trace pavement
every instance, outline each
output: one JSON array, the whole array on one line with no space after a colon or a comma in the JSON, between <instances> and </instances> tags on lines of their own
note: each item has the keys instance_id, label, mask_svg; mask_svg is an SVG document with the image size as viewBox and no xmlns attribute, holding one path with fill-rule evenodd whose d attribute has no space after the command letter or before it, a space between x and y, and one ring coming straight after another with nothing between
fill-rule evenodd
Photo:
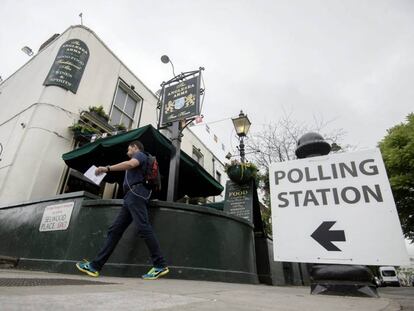
<instances>
[{"instance_id":1,"label":"pavement","mask_svg":"<svg viewBox=\"0 0 414 311\"><path fill-rule=\"evenodd\" d=\"M410 286L412 287L382 287L378 289L379 295L384 298L388 298L392 299L400 304L401 308L401 310L408 311L414 311L414 287Z\"/></svg>"},{"instance_id":2,"label":"pavement","mask_svg":"<svg viewBox=\"0 0 414 311\"><path fill-rule=\"evenodd\" d=\"M165 278L153 281L145 281L139 278L123 278L102 276L98 278L84 276L5 269L0 270L0 307L1 311L28 310L114 310L118 311L127 310L204 310L225 311L240 310L277 310L289 311L298 310L339 311L358 310L369 311L374 310L389 311L400 310L400 306L395 300L387 298L366 298L314 295L309 295L309 287L296 287L290 286L284 287L200 281L194 281L170 279Z\"/></svg>"}]
</instances>

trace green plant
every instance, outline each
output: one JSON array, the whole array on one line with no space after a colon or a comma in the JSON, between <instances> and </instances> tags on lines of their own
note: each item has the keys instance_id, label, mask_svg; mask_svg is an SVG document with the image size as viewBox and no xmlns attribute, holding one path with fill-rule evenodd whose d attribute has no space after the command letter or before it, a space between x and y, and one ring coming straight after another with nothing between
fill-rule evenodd
<instances>
[{"instance_id":1,"label":"green plant","mask_svg":"<svg viewBox=\"0 0 414 311\"><path fill-rule=\"evenodd\" d=\"M69 131L70 129L75 135L84 134L96 134L100 132L96 129L86 124L78 122L69 127Z\"/></svg>"},{"instance_id":2,"label":"green plant","mask_svg":"<svg viewBox=\"0 0 414 311\"><path fill-rule=\"evenodd\" d=\"M126 126L122 123L121 124L115 125L114 128L118 131L124 131L126 130Z\"/></svg>"},{"instance_id":3,"label":"green plant","mask_svg":"<svg viewBox=\"0 0 414 311\"><path fill-rule=\"evenodd\" d=\"M243 163L235 159L232 159L230 163L226 163L224 167L225 168L225 172L228 172L229 168L236 166L239 166L243 168L244 169L251 169L257 172L258 171L257 166L253 163L249 162L245 162Z\"/></svg>"},{"instance_id":4,"label":"green plant","mask_svg":"<svg viewBox=\"0 0 414 311\"><path fill-rule=\"evenodd\" d=\"M230 164L225 164L225 170L230 179L235 182L239 184L243 184L251 180L256 178L258 169L256 165L250 162L246 162L242 163L236 160L232 160Z\"/></svg>"},{"instance_id":5,"label":"green plant","mask_svg":"<svg viewBox=\"0 0 414 311\"><path fill-rule=\"evenodd\" d=\"M414 197L414 119L414 113L409 113L406 118L406 122L397 125L387 130L387 135L380 141L379 145L389 179L393 195L399 215L404 234L409 239L414 242L414 219L413 215Z\"/></svg>"},{"instance_id":6,"label":"green plant","mask_svg":"<svg viewBox=\"0 0 414 311\"><path fill-rule=\"evenodd\" d=\"M89 112L95 113L99 116L106 120L107 121L109 121L109 115L107 114L106 113L102 105L98 106L89 106L88 108Z\"/></svg>"}]
</instances>

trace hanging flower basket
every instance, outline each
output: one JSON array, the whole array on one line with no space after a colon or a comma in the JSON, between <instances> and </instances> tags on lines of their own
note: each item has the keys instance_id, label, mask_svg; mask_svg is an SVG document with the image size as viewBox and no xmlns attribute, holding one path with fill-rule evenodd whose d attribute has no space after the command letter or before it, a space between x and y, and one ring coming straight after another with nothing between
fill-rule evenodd
<instances>
[{"instance_id":1,"label":"hanging flower basket","mask_svg":"<svg viewBox=\"0 0 414 311\"><path fill-rule=\"evenodd\" d=\"M94 134L96 134L100 132L88 125L78 122L68 128L71 130L74 136L74 139L81 142L86 141L90 142L90 137Z\"/></svg>"},{"instance_id":2,"label":"hanging flower basket","mask_svg":"<svg viewBox=\"0 0 414 311\"><path fill-rule=\"evenodd\" d=\"M254 164L250 163L236 163L232 162L232 164L228 165L226 165L226 171L229 178L234 182L238 184L244 184L256 177L257 173L257 168Z\"/></svg>"}]
</instances>

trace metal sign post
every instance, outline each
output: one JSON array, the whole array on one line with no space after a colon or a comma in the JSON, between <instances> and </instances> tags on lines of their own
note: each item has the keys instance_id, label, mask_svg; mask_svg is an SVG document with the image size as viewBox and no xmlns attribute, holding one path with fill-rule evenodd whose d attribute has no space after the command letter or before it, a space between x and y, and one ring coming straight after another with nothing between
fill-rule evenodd
<instances>
[{"instance_id":1,"label":"metal sign post","mask_svg":"<svg viewBox=\"0 0 414 311\"><path fill-rule=\"evenodd\" d=\"M196 71L192 71L183 73L162 84L160 114L159 123L158 128L162 128L171 127L171 136L172 146L170 162L168 186L167 197L167 201L174 202L177 198L181 144L181 134L184 128L190 123L200 114L200 95L205 91L200 88L201 71L205 69L201 67Z\"/></svg>"}]
</instances>

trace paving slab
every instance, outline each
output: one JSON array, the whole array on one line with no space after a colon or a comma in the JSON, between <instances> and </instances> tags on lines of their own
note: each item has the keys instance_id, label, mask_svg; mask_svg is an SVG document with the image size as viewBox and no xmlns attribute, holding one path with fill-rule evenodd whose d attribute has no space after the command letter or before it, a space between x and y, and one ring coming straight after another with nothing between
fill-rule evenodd
<instances>
[{"instance_id":1,"label":"paving slab","mask_svg":"<svg viewBox=\"0 0 414 311\"><path fill-rule=\"evenodd\" d=\"M45 279L36 286L0 286L0 302L1 310L7 311L22 310L114 310L118 311L129 310L231 310L273 310L292 311L296 310L317 311L347 311L352 310L377 311L389 311L400 310L399 304L387 298L364 298L314 295L310 295L308 287L283 287L260 285L180 280L166 278L153 281L145 281L139 278L128 278L106 277L93 278L81 275L70 275L51 273L4 269L0 271L0 281L7 278L9 282L13 279ZM87 280L95 283L83 282L74 282L74 280ZM51 279L56 279L49 285L44 285Z\"/></svg>"}]
</instances>

